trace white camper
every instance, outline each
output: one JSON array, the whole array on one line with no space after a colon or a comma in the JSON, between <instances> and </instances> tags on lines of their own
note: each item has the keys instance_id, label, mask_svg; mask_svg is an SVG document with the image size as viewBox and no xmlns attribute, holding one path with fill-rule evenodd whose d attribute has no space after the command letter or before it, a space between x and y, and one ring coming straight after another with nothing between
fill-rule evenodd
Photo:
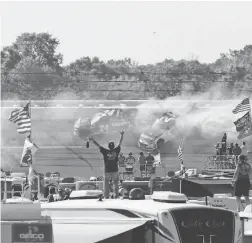
<instances>
[{"instance_id":1,"label":"white camper","mask_svg":"<svg viewBox=\"0 0 252 243\"><path fill-rule=\"evenodd\" d=\"M97 242L102 243L112 242L129 243L205 243L235 243L242 242L241 235L241 224L238 213L224 209L189 203L185 195L172 192L155 192L150 196L144 200L112 199L101 199L102 191L85 191L79 190L71 193L69 200L50 203L41 205L43 215L47 215L52 218L53 226L53 237L55 243L67 243L71 242L78 243L93 243Z\"/></svg>"}]
</instances>

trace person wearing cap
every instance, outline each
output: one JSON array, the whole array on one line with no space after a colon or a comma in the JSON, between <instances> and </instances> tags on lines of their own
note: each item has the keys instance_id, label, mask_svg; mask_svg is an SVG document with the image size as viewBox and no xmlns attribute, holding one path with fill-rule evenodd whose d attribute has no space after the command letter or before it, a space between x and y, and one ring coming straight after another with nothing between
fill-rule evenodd
<instances>
[{"instance_id":1,"label":"person wearing cap","mask_svg":"<svg viewBox=\"0 0 252 243\"><path fill-rule=\"evenodd\" d=\"M234 193L236 197L237 203L237 211L239 212L241 209L242 204L241 203L241 196L244 196L245 198L246 205L249 205L250 203L249 197L250 181L251 169L251 165L245 160L245 156L243 155L239 155L238 160L239 158L239 161L236 168L232 182L232 183L234 186Z\"/></svg>"},{"instance_id":2,"label":"person wearing cap","mask_svg":"<svg viewBox=\"0 0 252 243\"><path fill-rule=\"evenodd\" d=\"M121 146L123 139L124 131L121 131L121 137L118 145L116 148L114 142L109 142L108 146L109 150L103 147L92 138L88 139L93 142L100 150L103 156L104 160L104 169L105 167L104 174L104 196L107 200L109 197L109 181L111 177L115 188L115 198L119 198L119 184L118 186L119 179L118 164L118 160L119 154L121 150Z\"/></svg>"},{"instance_id":3,"label":"person wearing cap","mask_svg":"<svg viewBox=\"0 0 252 243\"><path fill-rule=\"evenodd\" d=\"M133 171L134 163L135 165L135 160L136 160L131 151L128 155L128 156L125 161L126 172L127 171L133 172L131 171Z\"/></svg>"}]
</instances>

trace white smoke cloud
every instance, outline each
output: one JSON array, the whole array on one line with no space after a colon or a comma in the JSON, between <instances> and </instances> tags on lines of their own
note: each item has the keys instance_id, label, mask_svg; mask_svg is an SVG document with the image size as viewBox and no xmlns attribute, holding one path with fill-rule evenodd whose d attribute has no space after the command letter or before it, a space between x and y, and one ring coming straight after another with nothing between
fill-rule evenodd
<instances>
[{"instance_id":1,"label":"white smoke cloud","mask_svg":"<svg viewBox=\"0 0 252 243\"><path fill-rule=\"evenodd\" d=\"M227 88L223 88L222 84L217 84L203 94L193 95L188 90L188 85L184 88L181 95L168 98L162 101L152 98L138 107L138 113L136 119L136 124L143 120L147 122L153 120L152 117L157 117L154 113L162 113L170 111L180 116L176 121L176 128L178 129L179 133L175 139L178 141L181 137L193 139L210 139L215 141L220 140L224 132L226 132L228 136L228 140L237 141L237 133L235 129L234 121L243 115L243 112L235 116L232 111L238 103L246 97L242 95L236 96L230 92ZM142 124L138 127L142 131L148 130L151 123L144 126ZM251 136L247 140L251 140ZM210 105L207 108L206 104Z\"/></svg>"}]
</instances>

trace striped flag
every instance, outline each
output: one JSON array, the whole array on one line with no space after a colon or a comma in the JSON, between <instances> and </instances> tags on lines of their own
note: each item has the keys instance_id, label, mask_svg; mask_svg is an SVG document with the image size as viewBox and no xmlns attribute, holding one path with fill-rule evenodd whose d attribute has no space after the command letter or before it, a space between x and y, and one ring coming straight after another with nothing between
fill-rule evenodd
<instances>
[{"instance_id":1,"label":"striped flag","mask_svg":"<svg viewBox=\"0 0 252 243\"><path fill-rule=\"evenodd\" d=\"M243 130L251 124L251 117L250 112L247 112L245 115L235 121L234 123L236 127L236 131L239 132Z\"/></svg>"},{"instance_id":2,"label":"striped flag","mask_svg":"<svg viewBox=\"0 0 252 243\"><path fill-rule=\"evenodd\" d=\"M181 164L181 170L185 169L184 168L183 155L182 149L180 145L178 148L178 159L180 160Z\"/></svg>"},{"instance_id":3,"label":"striped flag","mask_svg":"<svg viewBox=\"0 0 252 243\"><path fill-rule=\"evenodd\" d=\"M27 167L32 164L32 155L36 153L38 150L38 148L36 144L32 143L30 139L30 134L25 140L22 156L20 162L20 167Z\"/></svg>"},{"instance_id":4,"label":"striped flag","mask_svg":"<svg viewBox=\"0 0 252 243\"><path fill-rule=\"evenodd\" d=\"M249 111L251 110L250 102L250 99L249 98L245 98L242 102L238 104L234 110L232 111L235 115L236 114L240 112Z\"/></svg>"},{"instance_id":5,"label":"striped flag","mask_svg":"<svg viewBox=\"0 0 252 243\"><path fill-rule=\"evenodd\" d=\"M27 191L29 188L29 183L27 182L26 181L23 185L23 191Z\"/></svg>"},{"instance_id":6,"label":"striped flag","mask_svg":"<svg viewBox=\"0 0 252 243\"><path fill-rule=\"evenodd\" d=\"M38 191L38 185L40 185L40 189L43 190L44 184L44 180L42 176L41 177L41 173L39 173L36 171L35 170L32 166L31 164L29 168L28 177L29 187L31 191L36 192ZM39 179L38 177L39 175Z\"/></svg>"},{"instance_id":7,"label":"striped flag","mask_svg":"<svg viewBox=\"0 0 252 243\"><path fill-rule=\"evenodd\" d=\"M19 109L15 109L15 110L11 112L9 119L12 122L17 124L17 131L19 134L23 134L26 133L31 132L31 120L29 112L30 105L30 101L26 106Z\"/></svg>"}]
</instances>

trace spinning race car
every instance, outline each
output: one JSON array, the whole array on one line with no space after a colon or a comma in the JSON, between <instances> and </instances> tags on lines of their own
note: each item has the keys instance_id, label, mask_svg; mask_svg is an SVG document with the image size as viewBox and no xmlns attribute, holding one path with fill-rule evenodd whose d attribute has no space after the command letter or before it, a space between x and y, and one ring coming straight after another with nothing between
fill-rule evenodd
<instances>
[{"instance_id":1,"label":"spinning race car","mask_svg":"<svg viewBox=\"0 0 252 243\"><path fill-rule=\"evenodd\" d=\"M146 125L146 120L144 119L136 124L137 109L107 109L97 113L92 117L83 118L79 118L76 122L74 126L74 134L82 139L86 139L88 136L95 135L112 134L110 133L121 131L119 130L129 131L135 136L137 137L138 145L142 150L151 151L156 149L160 149L166 143L172 140L175 136L173 132L175 129L175 121L178 116L170 112L165 113L161 115L160 113L153 113L154 121L150 117ZM143 123L144 131L140 131L141 126L141 122Z\"/></svg>"},{"instance_id":2,"label":"spinning race car","mask_svg":"<svg viewBox=\"0 0 252 243\"><path fill-rule=\"evenodd\" d=\"M140 136L138 143L138 145L142 150L151 151L162 148L165 144L175 138L175 136L177 133L175 125L176 121L176 120L178 116L174 114L171 112L165 112L161 117L156 119L156 120L152 126L148 131L143 132Z\"/></svg>"},{"instance_id":3,"label":"spinning race car","mask_svg":"<svg viewBox=\"0 0 252 243\"><path fill-rule=\"evenodd\" d=\"M83 118L83 117L79 118L76 122L74 126L74 134L79 137L82 138L86 138L91 135L100 134L98 135L106 134L110 134L114 132L117 132L121 130L127 131L129 130L133 131L134 129L134 117L135 117L137 113L137 109L107 109L105 110L97 113L92 117Z\"/></svg>"}]
</instances>

